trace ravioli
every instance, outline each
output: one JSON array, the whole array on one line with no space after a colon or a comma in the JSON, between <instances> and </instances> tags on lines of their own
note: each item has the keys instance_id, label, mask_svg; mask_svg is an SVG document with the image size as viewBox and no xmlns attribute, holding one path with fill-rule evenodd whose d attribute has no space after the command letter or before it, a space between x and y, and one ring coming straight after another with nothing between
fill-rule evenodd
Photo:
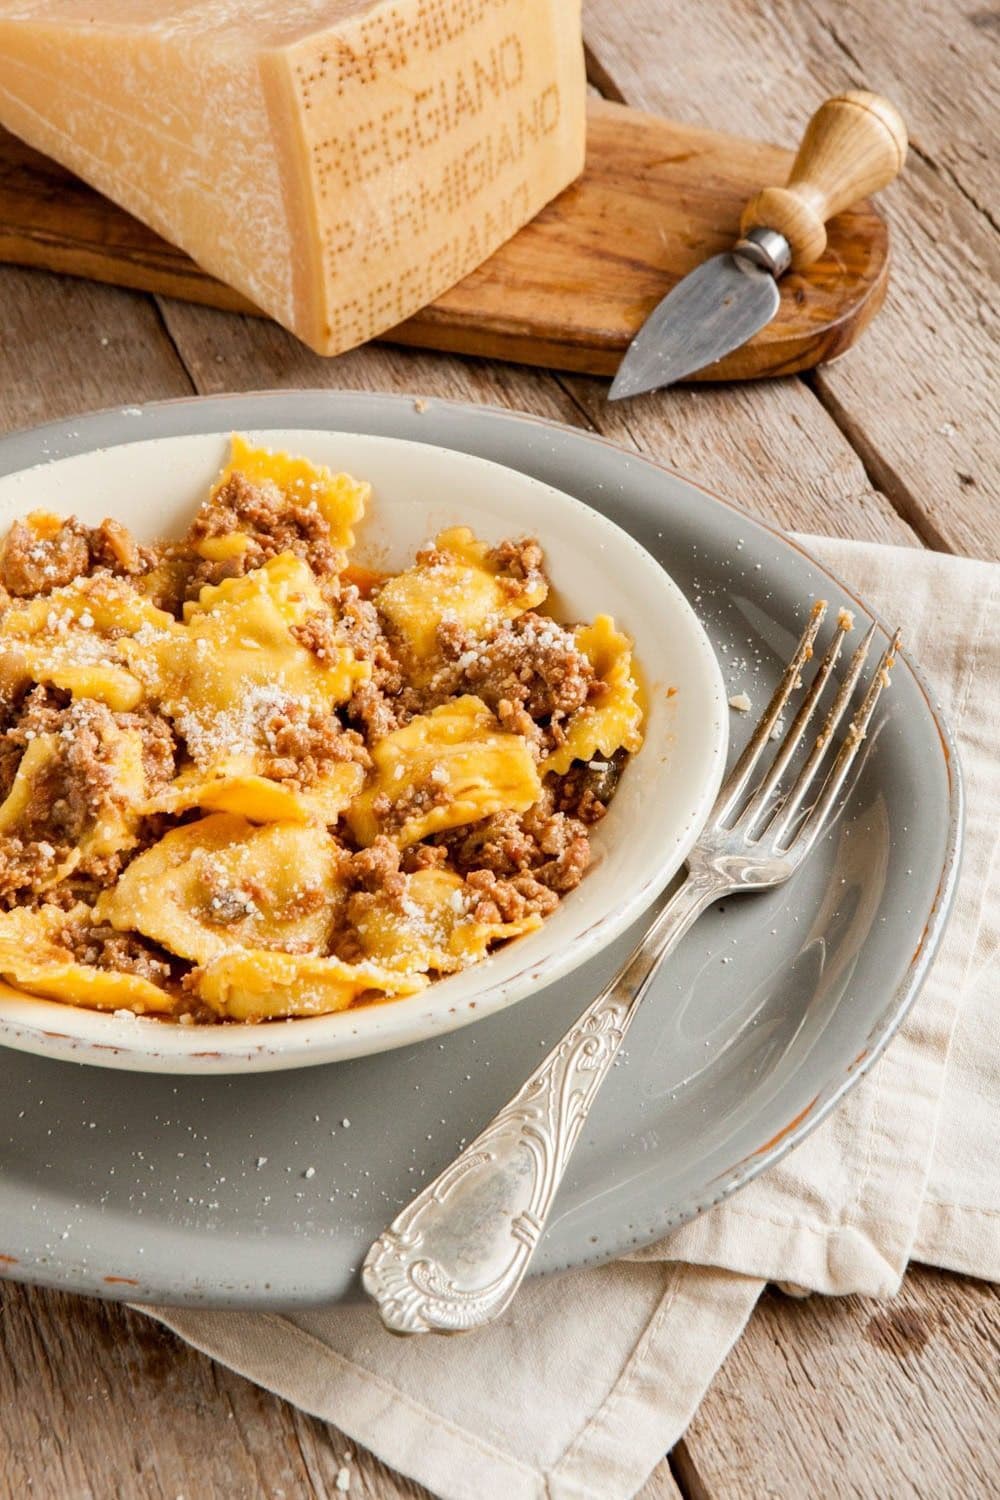
<instances>
[{"instance_id":1,"label":"ravioli","mask_svg":"<svg viewBox=\"0 0 1000 1500\"><path fill-rule=\"evenodd\" d=\"M363 517L372 486L343 473L334 474L327 466L314 465L306 459L252 445L241 434L232 434L230 459L223 469L208 503L234 473L240 473L252 483L261 485L274 484L293 505L318 509L328 524L330 543L345 554L354 544L353 528ZM201 556L215 560L233 553L218 550L219 544L229 542L234 534L224 538L204 538L196 547Z\"/></svg>"},{"instance_id":2,"label":"ravioli","mask_svg":"<svg viewBox=\"0 0 1000 1500\"><path fill-rule=\"evenodd\" d=\"M52 685L70 692L75 699L95 698L114 710L127 711L137 707L143 695L142 681L130 669L126 647L131 636L141 632L146 643L162 636L165 642L177 625L172 617L141 596L128 582L100 573L9 609L0 621L0 654L4 659L4 676Z\"/></svg>"},{"instance_id":3,"label":"ravioli","mask_svg":"<svg viewBox=\"0 0 1000 1500\"><path fill-rule=\"evenodd\" d=\"M122 642L122 651L135 676L186 737L226 738L226 727L218 722L223 715L237 713L254 687L280 691L319 707L330 707L349 699L355 684L371 675L368 663L356 661L350 645L343 643L322 659L293 633L304 628L312 615L331 619L309 566L288 551L241 577L202 588L198 599L184 605L184 623L170 620L170 629L152 639Z\"/></svg>"},{"instance_id":4,"label":"ravioli","mask_svg":"<svg viewBox=\"0 0 1000 1500\"><path fill-rule=\"evenodd\" d=\"M302 956L282 951L251 951L223 954L195 974L197 995L222 1018L246 1022L324 1014L344 1010L357 1001L380 998L398 998L419 992L428 982L420 975L398 973L371 963L349 964L332 957Z\"/></svg>"},{"instance_id":5,"label":"ravioli","mask_svg":"<svg viewBox=\"0 0 1000 1500\"><path fill-rule=\"evenodd\" d=\"M184 767L175 779L141 806L144 813L178 813L194 808L238 814L257 823L284 821L333 825L361 790L365 777L364 769L356 762L332 763L312 785L302 786L269 777L256 771L257 758L251 754L227 756L205 770L193 764Z\"/></svg>"},{"instance_id":6,"label":"ravioli","mask_svg":"<svg viewBox=\"0 0 1000 1500\"><path fill-rule=\"evenodd\" d=\"M471 902L463 880L450 870L427 868L406 876L406 889L400 901L374 903L353 917L353 924L367 959L391 969L406 972L436 972L444 974L460 970L484 958L491 945L538 929L543 923L537 914L509 923L482 923L470 911Z\"/></svg>"},{"instance_id":7,"label":"ravioli","mask_svg":"<svg viewBox=\"0 0 1000 1500\"><path fill-rule=\"evenodd\" d=\"M33 910L18 908L0 914L0 974L11 984L33 995L102 1011L130 1010L138 1014L171 1014L177 1006L170 993L136 974L97 968L77 962L71 949L60 940L67 928L88 922L92 913L82 902L69 910L47 904Z\"/></svg>"},{"instance_id":8,"label":"ravioli","mask_svg":"<svg viewBox=\"0 0 1000 1500\"><path fill-rule=\"evenodd\" d=\"M641 724L643 715L639 697L639 686L632 669L631 641L617 630L611 617L599 614L591 625L578 627L574 633L578 647L591 663L602 689L598 697L575 711L565 725L565 739L561 746L544 760L540 768L543 773L566 774L574 761L589 761L597 755L608 758L623 749L633 754L642 746Z\"/></svg>"},{"instance_id":9,"label":"ravioli","mask_svg":"<svg viewBox=\"0 0 1000 1500\"><path fill-rule=\"evenodd\" d=\"M8 795L0 806L0 834L29 840L32 836L28 824L37 781L45 776L54 756L53 735L42 735L30 743L24 751ZM44 891L67 877L80 862L80 851L72 848L57 865L42 865L32 876L30 888L36 892Z\"/></svg>"},{"instance_id":10,"label":"ravioli","mask_svg":"<svg viewBox=\"0 0 1000 1500\"><path fill-rule=\"evenodd\" d=\"M202 964L238 948L281 949L296 953L324 952L347 894L339 877L344 856L341 846L321 827L289 823L253 824L231 813L218 813L174 829L132 861L113 888L101 894L95 908L96 916L120 930L136 930L181 957Z\"/></svg>"},{"instance_id":11,"label":"ravioli","mask_svg":"<svg viewBox=\"0 0 1000 1500\"><path fill-rule=\"evenodd\" d=\"M441 561L419 563L389 579L377 593L377 607L397 638L404 643L414 664L428 663L437 654L439 626L446 620L480 638L498 625L544 602L548 589L543 577L533 583L504 574L487 543L477 540L469 528L457 527L441 532L434 541L434 550L443 556Z\"/></svg>"},{"instance_id":12,"label":"ravioli","mask_svg":"<svg viewBox=\"0 0 1000 1500\"><path fill-rule=\"evenodd\" d=\"M137 730L124 730L110 724L103 732L102 752L109 780L108 796L94 804L69 860L57 878L62 878L74 868L85 867L89 860L102 858L135 847L139 812L145 792L142 737ZM43 733L31 740L24 751L8 796L0 806L0 833L29 836L24 827L36 795L44 794L47 775L59 762L62 749L59 734Z\"/></svg>"},{"instance_id":13,"label":"ravioli","mask_svg":"<svg viewBox=\"0 0 1000 1500\"><path fill-rule=\"evenodd\" d=\"M412 720L376 743L372 751L375 775L363 794L349 808L346 819L359 843L365 847L384 832L402 849L434 833L476 821L504 809L522 813L536 802L542 790L538 772L524 737L500 730L492 713L480 699L466 694Z\"/></svg>"}]
</instances>

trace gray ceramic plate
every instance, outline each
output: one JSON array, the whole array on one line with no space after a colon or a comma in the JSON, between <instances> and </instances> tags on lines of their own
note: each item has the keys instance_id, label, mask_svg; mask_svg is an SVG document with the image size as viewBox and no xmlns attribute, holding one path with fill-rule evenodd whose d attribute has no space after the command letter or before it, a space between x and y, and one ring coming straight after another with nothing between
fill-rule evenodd
<instances>
[{"instance_id":1,"label":"gray ceramic plate","mask_svg":"<svg viewBox=\"0 0 1000 1500\"><path fill-rule=\"evenodd\" d=\"M399 1207L509 1096L628 951L636 928L591 963L512 1010L438 1040L378 1056L291 1073L197 1079L114 1073L0 1049L0 1270L19 1278L112 1297L213 1305L292 1306L351 1296L364 1249ZM879 1054L917 991L939 939L954 883L961 824L961 793L954 751L918 676L903 658L846 813L796 879L771 895L735 899L705 915L673 956L636 1021L626 1059L612 1075L584 1132L536 1262L541 1272L601 1260L645 1244L729 1194L803 1138ZM0 475L56 457L143 438L233 428L333 428L408 438L473 452L532 474L607 513L659 557L702 615L731 686L762 706L813 596L859 608L856 600L792 542L663 468L579 432L494 410L394 397L320 392L187 400L97 414L0 440ZM750 726L742 717L733 727L734 755Z\"/></svg>"}]
</instances>

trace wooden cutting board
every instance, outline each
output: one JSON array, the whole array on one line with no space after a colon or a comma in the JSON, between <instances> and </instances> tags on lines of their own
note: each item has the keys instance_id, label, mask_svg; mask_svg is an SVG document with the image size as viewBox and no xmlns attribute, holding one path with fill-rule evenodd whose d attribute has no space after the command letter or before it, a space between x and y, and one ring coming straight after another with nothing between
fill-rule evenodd
<instances>
[{"instance_id":1,"label":"wooden cutting board","mask_svg":"<svg viewBox=\"0 0 1000 1500\"><path fill-rule=\"evenodd\" d=\"M733 243L741 207L758 187L785 183L793 154L783 149L662 119L594 98L589 107L587 166L582 177L470 276L384 337L395 342L595 374L612 374L634 333L665 291L702 260ZM167 295L237 312L260 314L242 296L203 272L192 260L56 164L0 129L0 260ZM882 304L888 276L888 228L869 200L831 221L827 251L806 272L782 278L780 313L754 340L694 377L705 380L747 379L804 370L847 350Z\"/></svg>"}]
</instances>

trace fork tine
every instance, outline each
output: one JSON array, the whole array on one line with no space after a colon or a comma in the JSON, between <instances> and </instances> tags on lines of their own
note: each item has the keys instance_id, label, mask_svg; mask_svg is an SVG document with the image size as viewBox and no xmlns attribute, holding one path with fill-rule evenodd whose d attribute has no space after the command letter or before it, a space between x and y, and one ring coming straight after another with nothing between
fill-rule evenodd
<instances>
[{"instance_id":1,"label":"fork tine","mask_svg":"<svg viewBox=\"0 0 1000 1500\"><path fill-rule=\"evenodd\" d=\"M826 612L827 604L825 600L817 600L812 607L809 621L790 660L754 733L721 788L710 818L712 822L722 819L742 793L798 680L802 668L812 655L812 646Z\"/></svg>"},{"instance_id":2,"label":"fork tine","mask_svg":"<svg viewBox=\"0 0 1000 1500\"><path fill-rule=\"evenodd\" d=\"M862 743L881 693L889 683L889 672L894 664L901 638L898 628L879 661L862 703L852 718L837 755L812 808L807 814L793 841L799 858L805 856L826 824L827 818ZM781 822L773 837L778 843L798 805L788 812L783 808L780 815ZM829 732L826 727L820 738L823 742L816 759L821 756L829 739ZM803 785L798 798L800 804L806 789ZM804 767L800 782L806 773Z\"/></svg>"},{"instance_id":3,"label":"fork tine","mask_svg":"<svg viewBox=\"0 0 1000 1500\"><path fill-rule=\"evenodd\" d=\"M781 806L777 810L766 830L770 843L779 843L797 813L813 782L817 768L850 701L870 651L876 628L874 621L852 655L847 672L837 691L822 728L817 735L797 778Z\"/></svg>"},{"instance_id":4,"label":"fork tine","mask_svg":"<svg viewBox=\"0 0 1000 1500\"><path fill-rule=\"evenodd\" d=\"M740 814L735 826L742 827L748 837L764 812L789 763L793 756L811 719L832 671L838 660L845 637L853 627L853 619L849 612L841 609L838 614L837 629L790 727L783 735L781 744L773 762L766 775Z\"/></svg>"}]
</instances>

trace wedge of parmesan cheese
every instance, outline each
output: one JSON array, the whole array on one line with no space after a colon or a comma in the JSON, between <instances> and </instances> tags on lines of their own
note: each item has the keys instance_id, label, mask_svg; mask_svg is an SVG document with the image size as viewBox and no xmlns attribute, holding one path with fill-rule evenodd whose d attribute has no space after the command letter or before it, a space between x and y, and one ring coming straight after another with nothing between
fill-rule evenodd
<instances>
[{"instance_id":1,"label":"wedge of parmesan cheese","mask_svg":"<svg viewBox=\"0 0 1000 1500\"><path fill-rule=\"evenodd\" d=\"M470 272L580 173L584 156L585 86L580 35L580 0L87 0L0 0L0 123L55 158L191 255L204 269L236 288L320 353L336 354L394 326Z\"/></svg>"}]
</instances>

